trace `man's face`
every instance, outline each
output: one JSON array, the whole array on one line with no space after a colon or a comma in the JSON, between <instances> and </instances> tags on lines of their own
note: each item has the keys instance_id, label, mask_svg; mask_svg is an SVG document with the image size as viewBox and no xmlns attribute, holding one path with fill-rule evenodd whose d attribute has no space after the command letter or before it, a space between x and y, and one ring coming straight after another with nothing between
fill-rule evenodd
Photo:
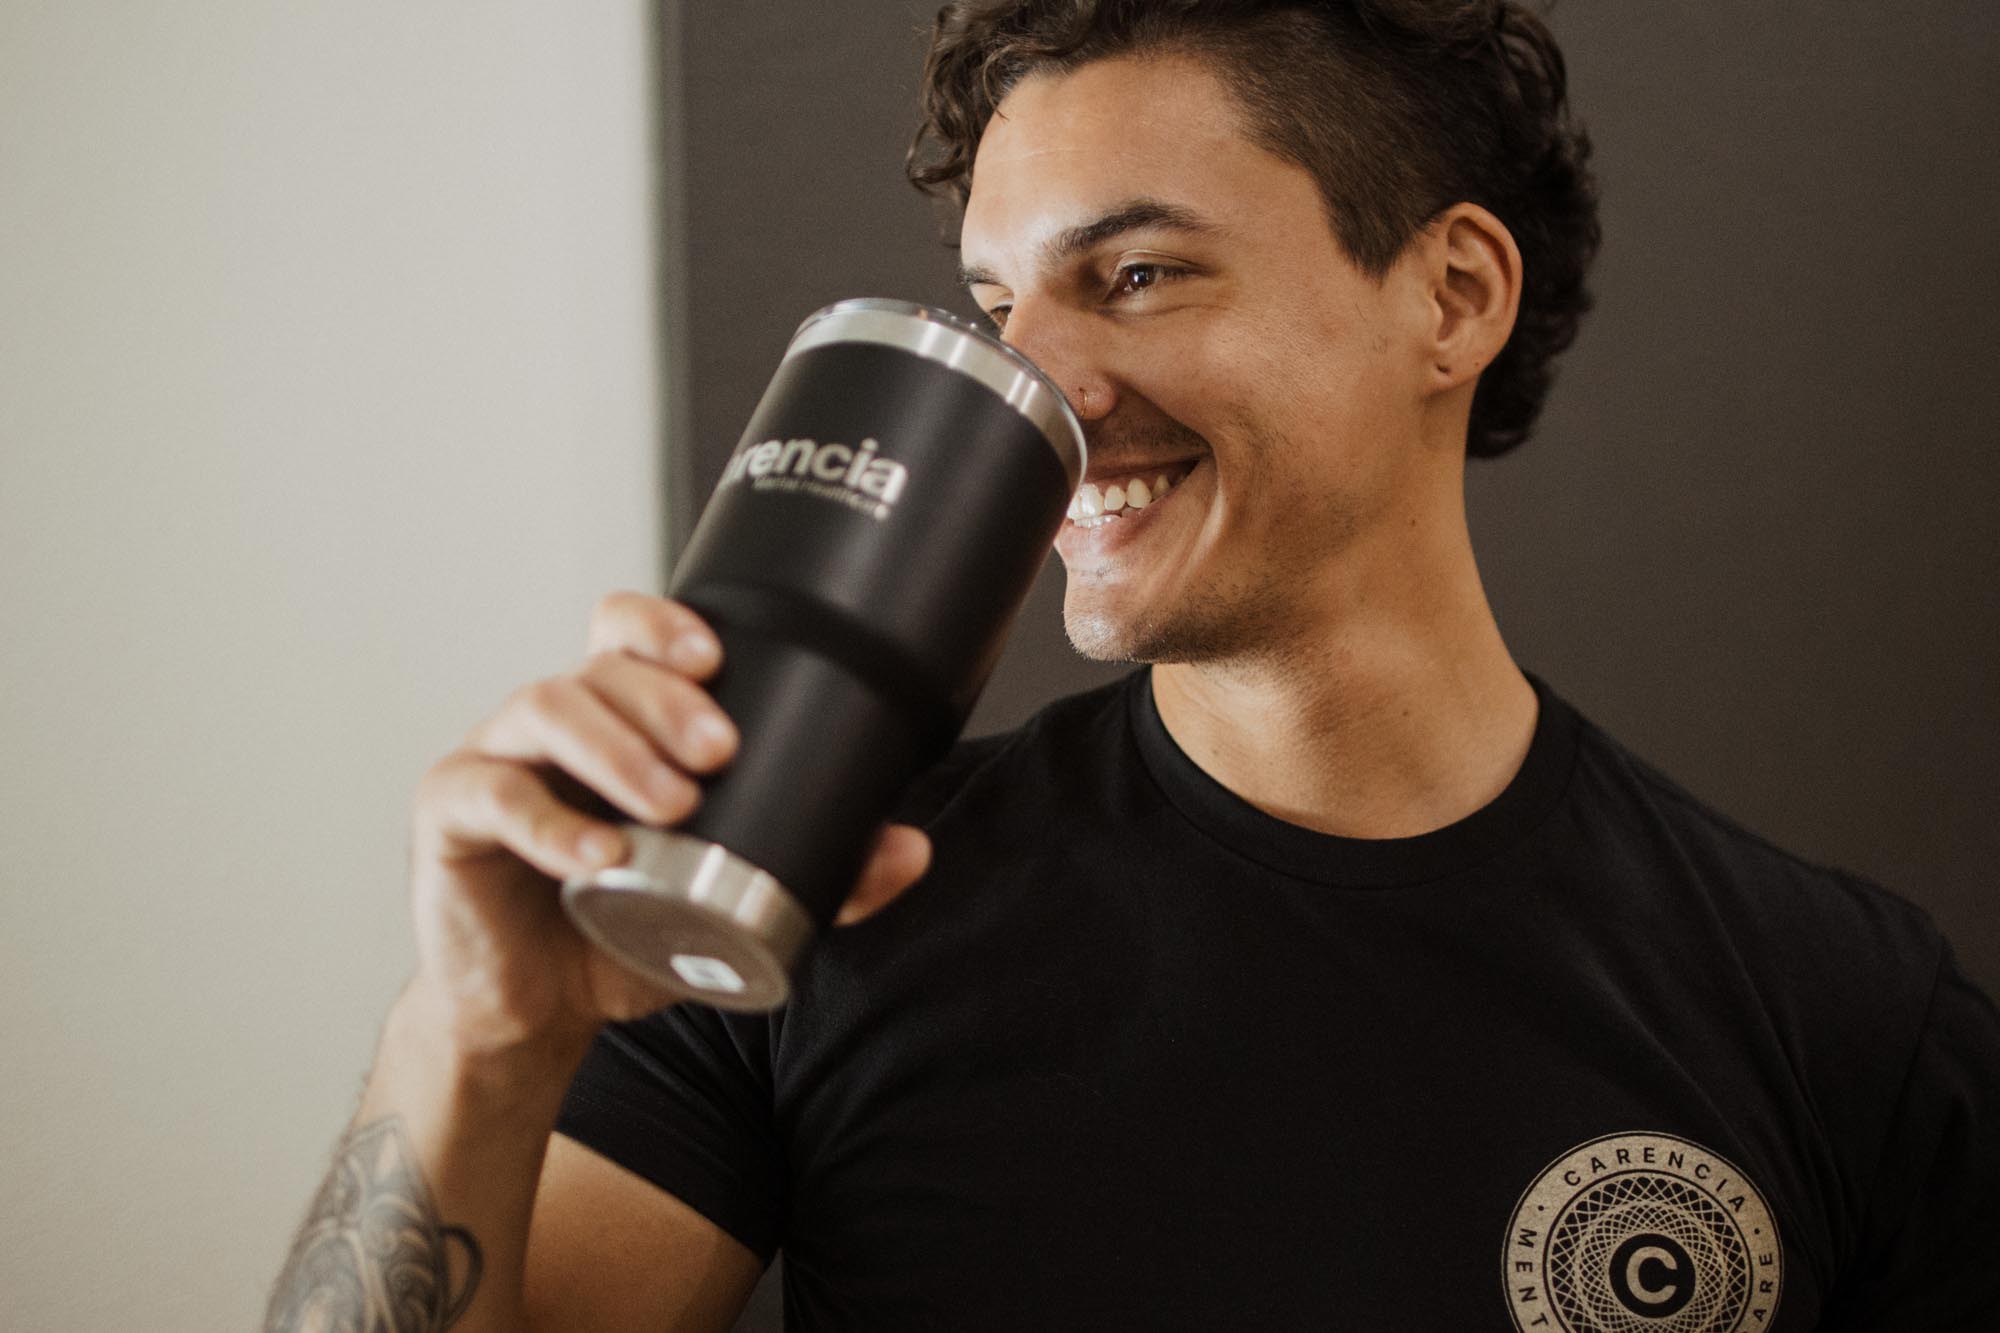
<instances>
[{"instance_id":1,"label":"man's face","mask_svg":"<svg viewBox=\"0 0 2000 1333\"><path fill-rule=\"evenodd\" d=\"M1340 557L1395 521L1420 432L1421 361L1409 336L1422 306L1400 266L1383 285L1368 279L1341 253L1311 176L1246 139L1232 98L1202 63L1179 58L1099 60L1069 75L1028 78L1007 97L980 144L962 235L962 256L972 296L1063 389L1086 423L1092 485L1127 501L1114 518L1066 522L1056 544L1068 574L1064 621L1079 652L1109 660L1197 661L1255 652L1303 631L1335 582L1365 577ZM1132 508L1134 479L1151 503Z\"/></svg>"}]
</instances>

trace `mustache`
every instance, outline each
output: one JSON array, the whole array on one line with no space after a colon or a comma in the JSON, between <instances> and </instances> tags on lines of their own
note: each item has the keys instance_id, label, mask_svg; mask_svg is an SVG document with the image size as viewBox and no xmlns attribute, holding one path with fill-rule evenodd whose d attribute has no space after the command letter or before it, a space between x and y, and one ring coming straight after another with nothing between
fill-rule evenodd
<instances>
[{"instance_id":1,"label":"mustache","mask_svg":"<svg viewBox=\"0 0 2000 1333\"><path fill-rule=\"evenodd\" d=\"M1085 444L1093 467L1113 469L1127 465L1148 463L1158 460L1177 460L1211 451L1205 439L1181 423L1168 419L1136 422L1107 419L1085 426Z\"/></svg>"}]
</instances>

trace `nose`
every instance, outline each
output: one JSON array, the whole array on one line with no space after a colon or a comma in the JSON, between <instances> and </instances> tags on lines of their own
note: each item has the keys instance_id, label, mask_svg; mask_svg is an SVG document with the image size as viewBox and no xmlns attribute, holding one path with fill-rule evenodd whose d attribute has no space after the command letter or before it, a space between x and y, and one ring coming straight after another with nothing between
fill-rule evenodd
<instances>
[{"instance_id":1,"label":"nose","mask_svg":"<svg viewBox=\"0 0 2000 1333\"><path fill-rule=\"evenodd\" d=\"M1061 390L1081 421L1090 422L1106 417L1117 402L1117 382L1106 364L1101 336L1093 340L1085 318L1048 300L1031 300L1018 296L1004 327L1003 340L1028 356Z\"/></svg>"}]
</instances>

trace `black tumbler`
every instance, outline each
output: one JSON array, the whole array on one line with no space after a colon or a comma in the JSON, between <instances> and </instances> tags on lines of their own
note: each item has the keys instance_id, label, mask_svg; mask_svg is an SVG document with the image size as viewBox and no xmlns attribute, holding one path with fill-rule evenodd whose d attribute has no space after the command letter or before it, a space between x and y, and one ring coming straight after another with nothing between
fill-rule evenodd
<instances>
[{"instance_id":1,"label":"black tumbler","mask_svg":"<svg viewBox=\"0 0 2000 1333\"><path fill-rule=\"evenodd\" d=\"M737 757L705 786L698 811L673 829L631 825L628 863L565 884L564 903L580 930L619 962L684 997L735 1011L771 1010L787 1000L792 972L852 889L874 835L914 776L943 755L961 731L1086 469L1082 430L1061 391L1020 353L947 312L898 301L860 298L813 313L798 329L684 551L668 594L702 613L723 641L724 662L709 689L742 734Z\"/></svg>"}]
</instances>

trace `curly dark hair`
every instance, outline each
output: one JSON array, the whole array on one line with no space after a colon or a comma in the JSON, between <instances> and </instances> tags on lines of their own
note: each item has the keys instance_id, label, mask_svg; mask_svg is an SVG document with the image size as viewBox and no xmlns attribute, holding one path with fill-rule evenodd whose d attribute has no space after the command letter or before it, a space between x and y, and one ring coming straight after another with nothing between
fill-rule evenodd
<instances>
[{"instance_id":1,"label":"curly dark hair","mask_svg":"<svg viewBox=\"0 0 2000 1333\"><path fill-rule=\"evenodd\" d=\"M1522 254L1524 287L1515 328L1475 391L1466 448L1471 457L1498 457L1526 439L1554 380L1553 358L1570 345L1591 300L1584 277L1601 239L1588 135L1569 113L1564 58L1543 20L1517 0L953 0L938 15L924 77L922 120L905 165L912 184L965 205L978 141L1000 100L1027 74L1068 72L1096 59L1129 54L1189 54L1211 61L1240 103L1255 142L1314 175L1341 247L1360 269L1378 281L1425 224L1460 200L1486 207L1508 228Z\"/></svg>"}]
</instances>

